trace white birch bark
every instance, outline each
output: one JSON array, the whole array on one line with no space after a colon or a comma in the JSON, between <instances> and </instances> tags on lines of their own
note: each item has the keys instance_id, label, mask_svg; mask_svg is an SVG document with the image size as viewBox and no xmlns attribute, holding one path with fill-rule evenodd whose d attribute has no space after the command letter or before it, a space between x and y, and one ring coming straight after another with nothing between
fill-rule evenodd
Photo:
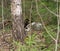
<instances>
[{"instance_id":1,"label":"white birch bark","mask_svg":"<svg viewBox=\"0 0 60 51\"><path fill-rule=\"evenodd\" d=\"M21 40L19 41L23 41L25 36L24 31L24 26L23 22L22 11L21 0L11 0L11 10L13 22L13 35L15 38L16 39Z\"/></svg>"}]
</instances>

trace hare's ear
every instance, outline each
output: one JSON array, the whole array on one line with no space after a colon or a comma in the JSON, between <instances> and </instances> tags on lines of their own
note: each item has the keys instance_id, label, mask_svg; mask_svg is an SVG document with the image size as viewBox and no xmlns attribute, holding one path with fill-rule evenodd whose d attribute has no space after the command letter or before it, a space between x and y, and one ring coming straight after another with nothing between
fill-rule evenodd
<instances>
[{"instance_id":1,"label":"hare's ear","mask_svg":"<svg viewBox=\"0 0 60 51\"><path fill-rule=\"evenodd\" d=\"M29 19L25 19L24 24L24 29L29 23Z\"/></svg>"}]
</instances>

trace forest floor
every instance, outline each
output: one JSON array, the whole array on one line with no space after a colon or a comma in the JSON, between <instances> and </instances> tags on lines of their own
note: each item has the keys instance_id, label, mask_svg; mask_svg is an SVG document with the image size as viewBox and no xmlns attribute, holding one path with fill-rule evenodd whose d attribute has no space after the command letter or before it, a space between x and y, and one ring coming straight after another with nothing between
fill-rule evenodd
<instances>
[{"instance_id":1,"label":"forest floor","mask_svg":"<svg viewBox=\"0 0 60 51\"><path fill-rule=\"evenodd\" d=\"M31 31L34 32L31 34L34 34L34 33L37 34L38 34L38 35L37 39L35 39L36 35L32 35L32 41L30 39L30 35L29 36L28 41L27 39L26 44L28 42L29 43L33 43L33 42L36 43L35 40L38 41L41 40L42 41L42 45L41 48L44 47L46 48L42 48L47 50L43 50L44 51L48 51L48 50L53 51L51 50L55 51L54 50L55 45L54 47L55 43L56 42L52 41L51 37L49 37L49 36L45 31L45 30L42 32ZM5 34L2 34L2 29L0 32L0 51L11 51L11 48L13 48L12 45L12 40L13 42L12 37L12 30L6 29L7 30L3 33ZM47 27L52 36L54 36L54 39L56 37L56 33L57 29L56 31L56 26L51 25L47 26ZM36 46L39 46L41 45L40 41ZM29 31L27 34L30 34L30 33ZM40 37L43 36L45 37ZM35 44L31 44L33 45ZM42 33L44 34L41 34ZM60 38L60 37L59 36L59 38ZM59 40L59 42L60 42L60 41ZM60 43L59 44L60 46ZM45 47L45 46L46 46L47 47ZM36 47L36 48L37 48L38 47ZM60 50L60 47L59 48ZM38 49L38 51L39 51L39 50Z\"/></svg>"},{"instance_id":2,"label":"forest floor","mask_svg":"<svg viewBox=\"0 0 60 51\"><path fill-rule=\"evenodd\" d=\"M12 37L11 34L12 36L11 32L5 32L4 35L2 31L0 31L0 51L10 51L10 45Z\"/></svg>"}]
</instances>

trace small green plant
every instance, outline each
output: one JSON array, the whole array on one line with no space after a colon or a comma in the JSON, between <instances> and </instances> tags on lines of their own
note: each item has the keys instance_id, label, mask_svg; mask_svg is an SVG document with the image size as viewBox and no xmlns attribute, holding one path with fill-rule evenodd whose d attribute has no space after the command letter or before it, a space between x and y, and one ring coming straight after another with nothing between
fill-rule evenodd
<instances>
[{"instance_id":1,"label":"small green plant","mask_svg":"<svg viewBox=\"0 0 60 51\"><path fill-rule=\"evenodd\" d=\"M36 34L31 34L33 35L28 35L28 36L25 40L26 44L29 46L34 45L32 44L36 44L36 41L35 40L37 36Z\"/></svg>"},{"instance_id":2,"label":"small green plant","mask_svg":"<svg viewBox=\"0 0 60 51\"><path fill-rule=\"evenodd\" d=\"M40 51L42 47L46 46L41 42L36 42L41 40L36 38L38 38L38 35L34 33L35 34L30 34L26 37L25 42L26 43L22 45L21 42L13 41L14 45L18 46L16 47L16 51Z\"/></svg>"},{"instance_id":3,"label":"small green plant","mask_svg":"<svg viewBox=\"0 0 60 51\"><path fill-rule=\"evenodd\" d=\"M27 35L29 36L25 39L25 43L27 43L22 45L21 42L18 42L13 40L13 43L16 47L16 51L38 51L36 47L35 47L31 45L36 44L35 40L36 36L36 34L31 34L33 35ZM11 51L12 51L12 50L11 49Z\"/></svg>"},{"instance_id":4,"label":"small green plant","mask_svg":"<svg viewBox=\"0 0 60 51\"><path fill-rule=\"evenodd\" d=\"M22 45L21 42L13 41L14 45L16 45L16 51L26 51L26 45Z\"/></svg>"}]
</instances>

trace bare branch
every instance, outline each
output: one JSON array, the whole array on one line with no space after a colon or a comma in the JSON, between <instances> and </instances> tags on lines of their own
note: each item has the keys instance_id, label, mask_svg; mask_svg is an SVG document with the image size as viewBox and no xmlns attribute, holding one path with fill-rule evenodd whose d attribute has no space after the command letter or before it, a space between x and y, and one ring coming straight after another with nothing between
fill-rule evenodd
<instances>
[{"instance_id":1,"label":"bare branch","mask_svg":"<svg viewBox=\"0 0 60 51\"><path fill-rule=\"evenodd\" d=\"M36 6L37 14L38 14L40 18L44 28L50 37L55 41L55 39L49 32L44 24L42 17L39 12L38 9L38 7L37 0L35 0L36 4Z\"/></svg>"},{"instance_id":2,"label":"bare branch","mask_svg":"<svg viewBox=\"0 0 60 51\"><path fill-rule=\"evenodd\" d=\"M40 1L41 3L49 12L58 17L59 15L50 10L44 3Z\"/></svg>"},{"instance_id":3,"label":"bare branch","mask_svg":"<svg viewBox=\"0 0 60 51\"><path fill-rule=\"evenodd\" d=\"M57 30L57 35L55 44L56 46L55 47L55 51L58 51L58 45L59 33L60 29L59 31L59 22L60 24L59 18L60 16L58 16L57 19L57 24L58 22L57 27L58 25ZM57 14L59 15L60 14L59 9L59 5L58 0L57 1Z\"/></svg>"},{"instance_id":4,"label":"bare branch","mask_svg":"<svg viewBox=\"0 0 60 51\"><path fill-rule=\"evenodd\" d=\"M3 0L2 1L2 18L3 30L3 34L4 32L4 14L3 16L4 13L3 6L4 8L3 4Z\"/></svg>"}]
</instances>

